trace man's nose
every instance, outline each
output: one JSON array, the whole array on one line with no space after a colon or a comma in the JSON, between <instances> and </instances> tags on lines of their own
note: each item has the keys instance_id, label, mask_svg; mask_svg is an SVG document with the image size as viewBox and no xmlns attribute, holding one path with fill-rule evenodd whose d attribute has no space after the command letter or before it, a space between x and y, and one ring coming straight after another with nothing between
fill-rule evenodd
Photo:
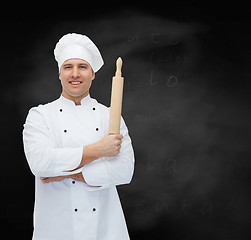
<instances>
[{"instance_id":1,"label":"man's nose","mask_svg":"<svg viewBox=\"0 0 251 240\"><path fill-rule=\"evenodd\" d=\"M76 79L77 78L79 77L79 73L78 68L74 67L72 73L72 78Z\"/></svg>"}]
</instances>

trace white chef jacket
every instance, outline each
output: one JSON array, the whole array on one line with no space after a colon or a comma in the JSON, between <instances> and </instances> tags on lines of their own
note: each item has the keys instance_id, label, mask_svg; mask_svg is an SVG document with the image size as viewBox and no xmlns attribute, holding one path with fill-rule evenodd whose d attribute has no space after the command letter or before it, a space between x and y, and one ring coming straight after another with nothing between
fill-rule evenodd
<instances>
[{"instance_id":1,"label":"white chef jacket","mask_svg":"<svg viewBox=\"0 0 251 240\"><path fill-rule=\"evenodd\" d=\"M130 137L123 118L121 120L121 134L124 136L120 152L117 156L100 158L70 173L72 174L82 172L86 183L80 182L69 178L59 181L47 183L43 183L39 177L47 177L69 175L68 170L72 170L78 167L82 158L83 146L99 141L104 135L108 134L109 113L109 109L95 100L88 96L81 100L81 105L76 106L73 101L67 99L62 96L58 99L50 103L36 107L30 109L24 126L23 137L25 154L32 173L36 176L35 193L34 222L34 227L33 240L128 240L129 237L124 216L116 187L117 185L130 183L134 169L134 155Z\"/></svg>"}]
</instances>

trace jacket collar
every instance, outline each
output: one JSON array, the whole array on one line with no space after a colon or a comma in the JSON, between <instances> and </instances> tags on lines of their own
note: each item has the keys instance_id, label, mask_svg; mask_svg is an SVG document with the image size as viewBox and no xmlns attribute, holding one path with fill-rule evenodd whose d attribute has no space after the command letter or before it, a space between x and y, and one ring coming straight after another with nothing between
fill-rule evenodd
<instances>
[{"instance_id":1,"label":"jacket collar","mask_svg":"<svg viewBox=\"0 0 251 240\"><path fill-rule=\"evenodd\" d=\"M85 106L89 105L92 101L91 100L90 94L86 96L86 97L81 100L81 105L75 105L75 103L73 101L66 98L61 94L60 98L59 98L62 103L67 105L72 106L78 107Z\"/></svg>"}]
</instances>

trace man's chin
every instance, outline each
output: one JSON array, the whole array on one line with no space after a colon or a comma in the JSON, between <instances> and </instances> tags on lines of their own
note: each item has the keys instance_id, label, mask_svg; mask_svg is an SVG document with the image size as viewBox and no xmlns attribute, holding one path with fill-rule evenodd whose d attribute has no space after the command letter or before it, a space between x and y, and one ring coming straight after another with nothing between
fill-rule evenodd
<instances>
[{"instance_id":1,"label":"man's chin","mask_svg":"<svg viewBox=\"0 0 251 240\"><path fill-rule=\"evenodd\" d=\"M87 91L80 91L82 92L78 91L70 91L69 90L68 95L75 98L81 98L82 97L83 98L89 94L89 92Z\"/></svg>"}]
</instances>

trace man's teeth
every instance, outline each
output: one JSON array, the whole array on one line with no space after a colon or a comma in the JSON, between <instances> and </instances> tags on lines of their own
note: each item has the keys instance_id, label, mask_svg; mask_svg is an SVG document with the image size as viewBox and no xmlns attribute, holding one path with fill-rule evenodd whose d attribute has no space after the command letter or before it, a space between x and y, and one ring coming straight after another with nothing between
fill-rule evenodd
<instances>
[{"instance_id":1,"label":"man's teeth","mask_svg":"<svg viewBox=\"0 0 251 240\"><path fill-rule=\"evenodd\" d=\"M75 85L80 84L80 82L71 82L71 84Z\"/></svg>"}]
</instances>

